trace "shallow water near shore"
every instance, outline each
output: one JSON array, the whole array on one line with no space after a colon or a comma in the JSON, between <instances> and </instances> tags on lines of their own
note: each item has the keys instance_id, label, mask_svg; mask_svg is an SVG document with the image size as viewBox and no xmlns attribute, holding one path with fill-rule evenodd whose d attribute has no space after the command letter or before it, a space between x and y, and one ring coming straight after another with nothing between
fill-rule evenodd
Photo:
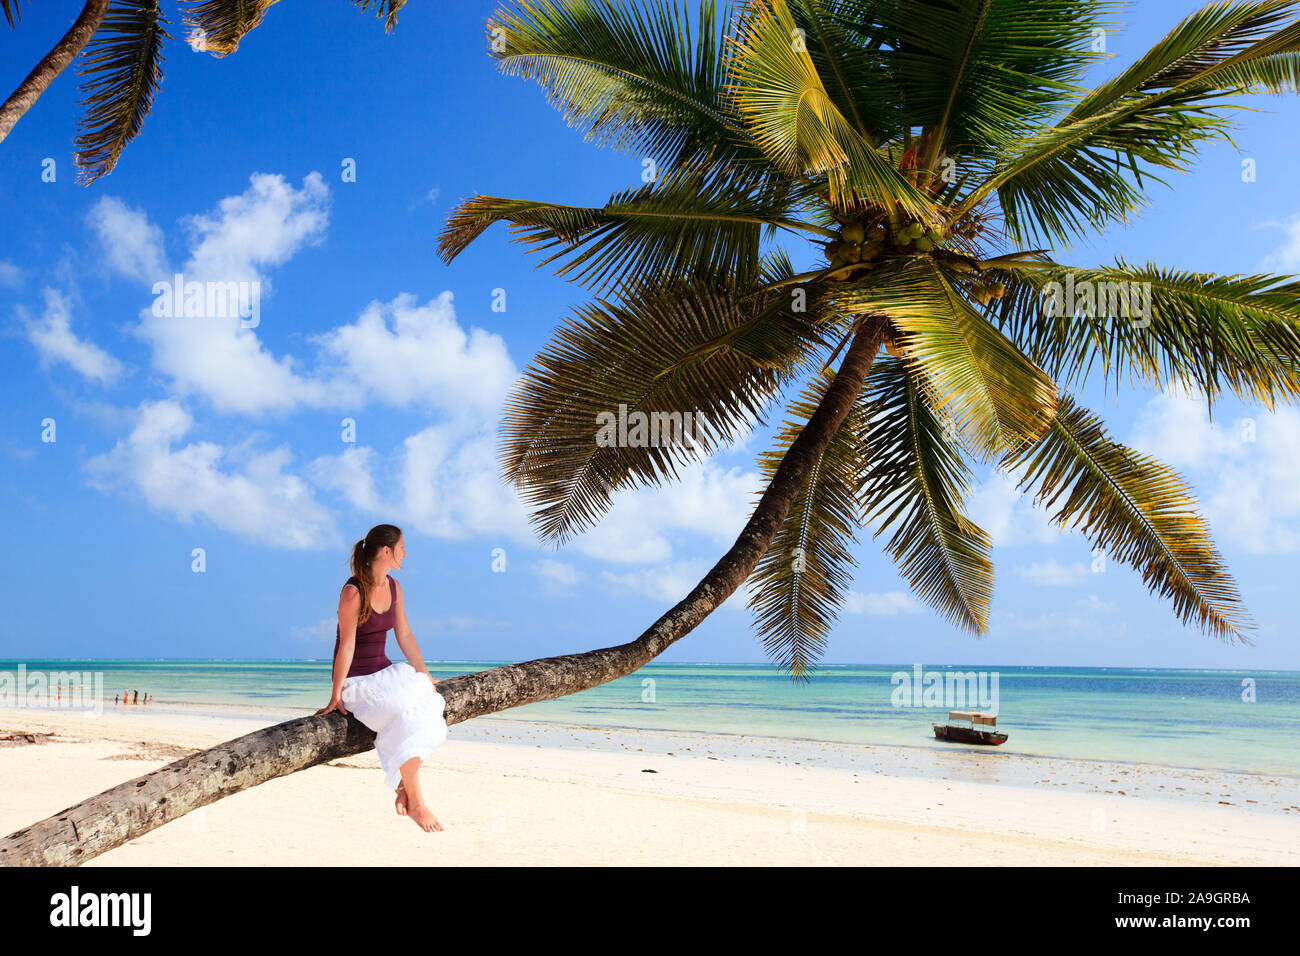
<instances>
[{"instance_id":1,"label":"shallow water near shore","mask_svg":"<svg viewBox=\"0 0 1300 956\"><path fill-rule=\"evenodd\" d=\"M767 664L651 664L635 674L566 698L528 705L479 719L571 728L680 731L851 745L883 745L910 750L964 754L960 759L995 766L1016 756L1044 756L1300 777L1300 672L1008 667L982 670L997 674L999 726L1011 736L1003 747L977 749L934 740L930 723L945 720L947 707L895 707L896 674L913 672L913 665L823 665L808 684L796 684ZM327 702L331 662L292 660L3 660L0 670L16 676L21 663L30 681L32 673L84 672L88 689L101 684L105 711L286 718L312 713ZM506 662L430 662L433 675L441 680ZM151 706L113 704L113 694L136 689L154 696ZM926 665L926 672L970 671L975 668Z\"/></svg>"}]
</instances>

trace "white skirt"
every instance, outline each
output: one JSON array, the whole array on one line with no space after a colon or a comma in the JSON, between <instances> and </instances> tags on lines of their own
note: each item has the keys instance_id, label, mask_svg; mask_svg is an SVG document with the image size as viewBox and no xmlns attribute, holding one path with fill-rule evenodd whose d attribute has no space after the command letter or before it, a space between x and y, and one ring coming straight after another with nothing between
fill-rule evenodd
<instances>
[{"instance_id":1,"label":"white skirt","mask_svg":"<svg viewBox=\"0 0 1300 956\"><path fill-rule=\"evenodd\" d=\"M435 690L430 678L404 661L398 661L374 673L346 678L341 687L341 699L346 709L355 715L359 721L376 733L375 747L389 788L395 790L401 782L400 767L413 757L427 758L434 749L446 740L448 731L444 718L445 699Z\"/></svg>"}]
</instances>

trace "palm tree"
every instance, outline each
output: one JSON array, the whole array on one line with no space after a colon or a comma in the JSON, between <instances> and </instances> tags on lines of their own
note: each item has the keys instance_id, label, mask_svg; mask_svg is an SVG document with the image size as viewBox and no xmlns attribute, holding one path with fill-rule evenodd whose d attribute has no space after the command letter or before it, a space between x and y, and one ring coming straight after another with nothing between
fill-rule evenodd
<instances>
[{"instance_id":1,"label":"palm tree","mask_svg":"<svg viewBox=\"0 0 1300 956\"><path fill-rule=\"evenodd\" d=\"M1107 380L1193 384L1213 404L1226 389L1269 406L1300 392L1300 284L1274 276L1213 276L1124 263L1088 269L1059 265L1041 244L1065 245L1135 211L1159 169L1186 169L1200 144L1227 137L1238 96L1297 89L1300 39L1294 0L1214 4L1191 16L1123 72L1091 91L1079 88L1103 10L1092 0L752 0L733 17L703 0L692 19L671 0L541 0L505 8L487 25L491 51L504 71L536 79L570 122L598 141L652 157L661 177L595 208L477 196L458 207L441 239L446 260L497 221L599 293L533 362L507 406L503 468L531 503L540 534L559 543L597 521L618 489L662 482L751 426L787 388L807 380L762 467L767 483L741 536L693 590L634 640L585 652L521 662L441 681L448 724L580 691L634 672L681 638L747 581L764 645L794 679L808 679L846 593L855 529L873 527L919 595L967 631L985 630L992 584L989 539L961 510L975 463L1001 463L1065 526L1136 569L1181 619L1225 640L1241 640L1249 622L1183 481L1162 464L1108 439L1100 421L1062 390L1082 384L1097 363ZM0 839L0 864L77 864L236 791L373 747L373 735L350 715L292 719L190 756ZM619 407L650 413L701 412L703 428L662 448L599 443L598 416ZM1068 286L1113 298L1134 286L1150 290L1150 308L1121 322L1089 308L1045 308ZM824 243L825 264L801 274L771 241L779 232Z\"/></svg>"},{"instance_id":2,"label":"palm tree","mask_svg":"<svg viewBox=\"0 0 1300 956\"><path fill-rule=\"evenodd\" d=\"M810 376L761 468L768 484L743 535L684 603L692 612L662 636L666 647L748 580L758 633L773 660L797 679L811 673L846 597L856 528L872 528L918 595L962 629L985 632L993 581L989 536L962 512L976 462L1011 470L1054 520L1139 572L1182 620L1230 642L1252 626L1183 480L1163 464L1111 440L1098 419L1068 394L1094 369L1157 386L1185 380L1214 401L1225 389L1267 404L1298 391L1300 286L1283 276L1213 276L1154 265L1062 266L1050 253L1136 211L1159 170L1184 170L1202 143L1227 138L1238 96L1297 90L1300 32L1293 0L1212 4L1189 17L1132 65L1093 90L1079 86L1106 28L1093 0L752 0L733 15L702 1L693 20L671 0L640 6L620 0L549 0L505 6L487 25L492 54L504 72L536 80L568 122L593 140L647 156L659 177L591 208L477 195L457 207L440 239L447 262L497 221L597 294L534 360L507 406L503 470L531 504L538 534L558 544L595 523L620 488L661 483L750 427L787 386ZM595 441L598 414L623 406L649 414L696 411L711 425L694 441L633 448ZM821 266L797 275L775 237L812 241ZM1065 288L1094 295L1093 305L1060 307ZM837 373L829 364L848 345Z\"/></svg>"},{"instance_id":3,"label":"palm tree","mask_svg":"<svg viewBox=\"0 0 1300 956\"><path fill-rule=\"evenodd\" d=\"M123 149L140 131L162 78L163 42L170 38L166 29L168 22L158 0L86 0L81 12L69 30L0 107L0 142L61 72L83 49L87 49L87 68L81 72L85 113L76 142L76 162L85 186L114 169ZM278 0L179 0L194 48L223 58L236 50L242 37L260 24L268 8ZM395 25L397 13L407 0L350 0L364 10L374 7L390 32ZM21 18L20 0L0 0L0 9L11 29Z\"/></svg>"}]
</instances>

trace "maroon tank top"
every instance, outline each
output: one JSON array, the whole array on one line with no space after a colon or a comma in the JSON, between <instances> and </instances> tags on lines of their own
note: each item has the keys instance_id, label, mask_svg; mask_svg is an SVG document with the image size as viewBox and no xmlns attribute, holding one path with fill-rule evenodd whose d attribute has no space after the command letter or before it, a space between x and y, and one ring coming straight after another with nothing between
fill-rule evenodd
<instances>
[{"instance_id":1,"label":"maroon tank top","mask_svg":"<svg viewBox=\"0 0 1300 956\"><path fill-rule=\"evenodd\" d=\"M394 580L389 576L390 606L382 615L373 609L368 619L357 628L352 662L347 677L368 675L391 665L385 653L387 632L394 627L396 608L396 594ZM346 581L360 590L361 584L354 575ZM336 624L336 639L334 654L337 659L339 644L338 628Z\"/></svg>"}]
</instances>

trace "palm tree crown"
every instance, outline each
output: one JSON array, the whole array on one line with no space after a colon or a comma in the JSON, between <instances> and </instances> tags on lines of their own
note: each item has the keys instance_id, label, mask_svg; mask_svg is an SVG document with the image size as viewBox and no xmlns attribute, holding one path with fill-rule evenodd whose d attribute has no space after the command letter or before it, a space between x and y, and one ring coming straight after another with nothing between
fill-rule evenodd
<instances>
[{"instance_id":1,"label":"palm tree crown","mask_svg":"<svg viewBox=\"0 0 1300 956\"><path fill-rule=\"evenodd\" d=\"M1202 144L1229 136L1239 96L1297 90L1300 30L1295 0L1215 3L1190 16L1135 62L1093 90L1081 82L1103 46L1109 5L1091 0L755 0L725 11L704 0L691 12L671 0L543 0L506 6L486 25L491 54L505 72L537 80L566 119L596 141L650 158L655 180L592 208L476 195L457 207L440 239L446 262L497 221L597 294L534 360L506 406L503 472L523 491L540 534L558 543L596 522L620 487L657 484L749 429L790 385L808 379L762 468L769 479L827 393L833 359L863 336L877 355L850 411L821 447L749 580L757 630L773 659L797 678L811 672L846 596L856 528L872 527L918 595L965 630L986 631L993 583L989 536L962 512L976 462L1010 468L1060 527L1078 530L1113 559L1133 566L1183 621L1230 641L1252 626L1184 481L1163 464L1109 439L1099 420L1069 396L1098 365L1104 378L1153 385L1187 382L1213 402L1226 391L1269 406L1300 392L1300 286L1289 277L1203 275L1149 263L1076 268L1054 262L1051 251L1128 218L1162 170L1185 170ZM597 442L599 416L623 406L649 413L698 413L693 439L648 447ZM776 235L818 242L819 268L797 274Z\"/></svg>"}]
</instances>

